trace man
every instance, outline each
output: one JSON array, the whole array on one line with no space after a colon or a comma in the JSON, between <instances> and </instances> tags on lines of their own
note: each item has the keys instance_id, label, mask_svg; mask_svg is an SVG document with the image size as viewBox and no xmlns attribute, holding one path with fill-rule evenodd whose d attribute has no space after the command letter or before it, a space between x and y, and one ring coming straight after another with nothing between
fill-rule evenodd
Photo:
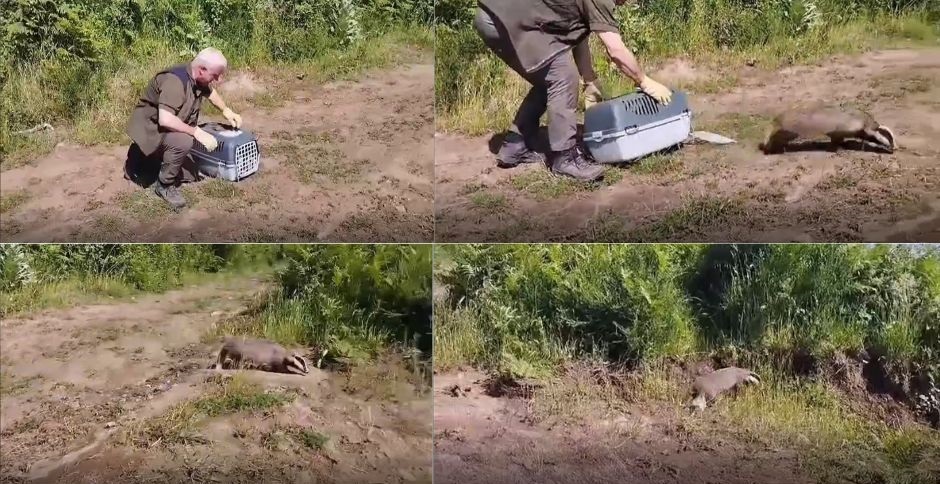
<instances>
[{"instance_id":1,"label":"man","mask_svg":"<svg viewBox=\"0 0 940 484\"><path fill-rule=\"evenodd\" d=\"M175 65L155 75L146 88L131 116L128 128L128 134L144 156L160 164L158 181L154 186L154 192L176 209L185 207L185 201L178 189L179 183L196 181L197 170L192 164L189 156L194 139L211 151L217 148L218 143L214 137L197 126L202 101L206 98L221 111L223 115L233 127L238 128L242 123L241 117L226 106L222 98L211 86L221 78L227 67L227 61L220 51L212 48L205 48L188 64Z\"/></svg>"},{"instance_id":2,"label":"man","mask_svg":"<svg viewBox=\"0 0 940 484\"><path fill-rule=\"evenodd\" d=\"M584 77L588 105L600 99L590 61L587 40L591 32L597 33L611 59L621 72L635 81L642 90L661 103L667 104L671 98L670 90L645 75L634 56L624 44L614 14L615 5L622 5L625 0L479 0L474 25L487 47L533 86L519 107L512 126L497 156L500 167L511 167L523 163L541 161L541 157L531 149L538 131L539 119L547 107L550 151L548 159L552 172L590 182L601 177L604 170L599 166L586 162L577 147L576 132L577 126L576 111L578 95L579 73ZM575 46L578 60L576 67L571 51Z\"/></svg>"}]
</instances>

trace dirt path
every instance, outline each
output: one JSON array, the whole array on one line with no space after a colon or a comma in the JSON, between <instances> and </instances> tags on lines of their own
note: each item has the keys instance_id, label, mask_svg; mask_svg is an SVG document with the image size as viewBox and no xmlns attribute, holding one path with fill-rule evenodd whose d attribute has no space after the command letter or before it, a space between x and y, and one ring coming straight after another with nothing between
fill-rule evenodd
<instances>
[{"instance_id":1,"label":"dirt path","mask_svg":"<svg viewBox=\"0 0 940 484\"><path fill-rule=\"evenodd\" d=\"M431 402L391 366L357 367L345 374L313 369L308 377L244 371L245 385L258 385L262 392L207 399L224 387L205 368L212 362L216 345L203 337L215 322L242 309L261 282L252 279L190 288L113 304L99 304L45 312L28 318L2 320L0 346L2 351L3 393L0 416L0 482L128 482L310 483L315 482L430 482L431 453ZM185 410L195 408L209 416L188 427ZM223 410L228 406L246 405L246 400L264 406L261 410Z\"/></svg>"},{"instance_id":2,"label":"dirt path","mask_svg":"<svg viewBox=\"0 0 940 484\"><path fill-rule=\"evenodd\" d=\"M296 81L287 86L269 86L245 73L237 73L220 90L234 107L241 96L272 97L279 107L240 109L247 128L258 135L262 151L262 171L236 184L207 180L183 188L190 206L176 215L152 193L124 179L123 168L127 146L82 146L59 144L53 153L28 166L3 171L0 192L6 207L0 215L0 234L4 241L38 242L71 241L197 241L208 242L256 241L430 241L432 237L433 101L433 64L423 62L369 75L360 81L318 85Z\"/></svg>"},{"instance_id":3,"label":"dirt path","mask_svg":"<svg viewBox=\"0 0 940 484\"><path fill-rule=\"evenodd\" d=\"M610 168L605 182L591 189L551 178L540 165L504 170L496 168L488 146L491 137L470 138L438 134L435 155L437 241L584 241L588 240L699 241L940 241L940 192L936 189L940 157L940 82L940 48L873 52L861 56L832 58L815 66L792 67L773 73L746 68L732 73L708 73L678 61L655 75L668 83L725 82L729 74L737 77L736 87L700 89L720 93L691 95L695 127L735 137L740 143L729 146L691 145L672 156L651 158L628 168ZM848 102L870 109L880 122L893 128L901 149L891 155L851 150L834 153L816 150L766 156L756 149L770 118L793 103Z\"/></svg>"},{"instance_id":4,"label":"dirt path","mask_svg":"<svg viewBox=\"0 0 940 484\"><path fill-rule=\"evenodd\" d=\"M720 439L706 440L694 437L668 412L650 408L637 408L615 418L591 419L581 425L527 423L528 411L524 400L488 397L479 382L483 374L472 373L435 375L434 446L434 483L509 483L514 482L571 483L621 482L640 483L767 483L792 484L812 481L801 475L794 455L787 451ZM457 384L471 390L464 396L455 397L445 389Z\"/></svg>"}]
</instances>

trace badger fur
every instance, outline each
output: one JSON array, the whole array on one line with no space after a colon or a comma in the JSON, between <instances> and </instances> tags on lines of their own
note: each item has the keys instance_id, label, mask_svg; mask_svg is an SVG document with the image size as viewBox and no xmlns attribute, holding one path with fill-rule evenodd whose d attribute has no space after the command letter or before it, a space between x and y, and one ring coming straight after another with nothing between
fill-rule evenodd
<instances>
[{"instance_id":1,"label":"badger fur","mask_svg":"<svg viewBox=\"0 0 940 484\"><path fill-rule=\"evenodd\" d=\"M269 340L227 337L224 342L219 352L217 361L214 369L222 369L226 360L230 359L234 367L250 368L265 371L303 375L309 372L306 360L302 356L290 352L280 345Z\"/></svg>"},{"instance_id":2,"label":"badger fur","mask_svg":"<svg viewBox=\"0 0 940 484\"><path fill-rule=\"evenodd\" d=\"M726 367L696 378L692 386L692 394L693 398L689 406L693 410L703 411L708 403L712 402L721 395L743 384L760 384L760 377L755 373L746 369L735 367Z\"/></svg>"},{"instance_id":3,"label":"badger fur","mask_svg":"<svg viewBox=\"0 0 940 484\"><path fill-rule=\"evenodd\" d=\"M776 117L767 133L765 140L761 145L761 149L767 154L783 151L787 144L799 138L810 139L829 137L833 149L838 149L845 139L852 138L872 142L892 152L896 149L896 141L893 133L888 127L881 125L868 113L859 109L846 107L814 107L816 108L788 110Z\"/></svg>"}]
</instances>

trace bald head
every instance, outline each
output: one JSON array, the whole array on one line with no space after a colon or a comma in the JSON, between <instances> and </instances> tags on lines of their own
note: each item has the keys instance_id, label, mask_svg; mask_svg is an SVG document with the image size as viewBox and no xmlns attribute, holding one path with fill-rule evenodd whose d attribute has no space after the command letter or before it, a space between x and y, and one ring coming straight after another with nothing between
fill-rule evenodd
<instances>
[{"instance_id":1,"label":"bald head","mask_svg":"<svg viewBox=\"0 0 940 484\"><path fill-rule=\"evenodd\" d=\"M223 54L218 50L210 47L204 49L198 53L192 62L193 79L200 85L207 86L216 81L223 75L227 68L227 60Z\"/></svg>"}]
</instances>

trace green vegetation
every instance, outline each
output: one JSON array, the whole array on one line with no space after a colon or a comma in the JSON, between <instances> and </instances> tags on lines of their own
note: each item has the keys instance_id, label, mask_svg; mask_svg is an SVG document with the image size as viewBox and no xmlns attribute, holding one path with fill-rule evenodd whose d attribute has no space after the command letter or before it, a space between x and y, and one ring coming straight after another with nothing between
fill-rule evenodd
<instances>
[{"instance_id":1,"label":"green vegetation","mask_svg":"<svg viewBox=\"0 0 940 484\"><path fill-rule=\"evenodd\" d=\"M348 357L354 360L373 359L390 349L406 353L410 364L416 372L430 361L431 333L431 249L424 245L311 245L291 246L286 257L286 267L277 273L277 288L264 295L243 314L222 325L218 331L230 334L252 334L288 343L299 343L328 350L328 355Z\"/></svg>"},{"instance_id":2,"label":"green vegetation","mask_svg":"<svg viewBox=\"0 0 940 484\"><path fill-rule=\"evenodd\" d=\"M53 244L39 245L7 244L0 247L0 315L28 312L53 307L62 307L101 297L123 297L142 292L162 292L210 274L265 270L282 254L282 249L275 246L249 245L119 245L109 244L65 245Z\"/></svg>"},{"instance_id":3,"label":"green vegetation","mask_svg":"<svg viewBox=\"0 0 940 484\"><path fill-rule=\"evenodd\" d=\"M192 443L197 442L201 439L197 434L198 427L210 418L235 414L240 412L257 413L277 408L293 400L295 395L266 391L259 385L247 381L237 375L233 379L215 386L206 394L198 398L176 405L163 415L140 422L122 435L126 443L140 447L150 448L160 444L166 445Z\"/></svg>"},{"instance_id":4,"label":"green vegetation","mask_svg":"<svg viewBox=\"0 0 940 484\"><path fill-rule=\"evenodd\" d=\"M621 7L618 13L624 39L647 69L668 58L685 57L696 63L716 67L715 76L676 86L695 92L716 92L728 88L736 79L727 72L747 63L770 69L791 63L810 62L836 53L861 51L867 48L906 44L936 44L940 31L940 4L934 0L914 0L902 2L890 0L777 0L750 2L739 0L643 0ZM436 93L439 127L475 134L506 128L528 86L487 50L472 27L475 0L437 0L436 5ZM623 93L634 87L616 72L596 40L591 38L596 70L609 97Z\"/></svg>"},{"instance_id":5,"label":"green vegetation","mask_svg":"<svg viewBox=\"0 0 940 484\"><path fill-rule=\"evenodd\" d=\"M168 65L186 61L201 49L211 45L225 52L232 70L250 68L262 90L249 90L247 101L265 107L281 97L283 84L298 75L311 83L353 76L364 69L388 65L414 53L414 47L429 50L433 44L431 0L296 0L271 2L262 0L199 0L191 3L178 0L70 0L62 2L47 0L13 0L5 3L0 23L0 164L4 169L27 161L54 146L54 140L69 138L84 144L123 142L126 122L139 94L154 73ZM45 123L53 124L55 131L24 136L11 133ZM242 103L230 103L237 111Z\"/></svg>"},{"instance_id":6,"label":"green vegetation","mask_svg":"<svg viewBox=\"0 0 940 484\"><path fill-rule=\"evenodd\" d=\"M498 366L514 360L535 367L550 368L564 360L594 356L607 360L649 364L668 358L692 358L699 352L735 348L771 358L782 354L805 353L819 358L866 349L883 355L891 362L927 366L940 364L940 340L935 322L940 308L940 255L932 251L914 252L899 246L829 245L706 245L684 244L623 245L468 245L443 245L451 266L435 275L448 289L453 305L441 308L437 357L439 362L460 362ZM465 329L487 335L476 348L453 344L465 335L455 329L470 325Z\"/></svg>"},{"instance_id":7,"label":"green vegetation","mask_svg":"<svg viewBox=\"0 0 940 484\"><path fill-rule=\"evenodd\" d=\"M437 372L468 365L508 377L538 378L543 383L530 402L534 418L583 422L586 416L627 410L638 402L646 408L673 408L679 430L713 440L723 436L758 446L796 449L808 472L821 482L933 483L940 474L940 433L916 422L883 420L884 414L870 410L866 385L896 396L898 403L936 425L940 410L940 254L935 247L843 244L751 245L663 244L539 244L495 245L441 245L435 254L435 280L444 285L435 304L434 364ZM689 397L685 365L709 360L720 366L735 364L755 369L764 383L709 408L709 419L692 417L682 410ZM862 350L868 353L870 364L847 371ZM850 372L863 381L856 387L845 378Z\"/></svg>"},{"instance_id":8,"label":"green vegetation","mask_svg":"<svg viewBox=\"0 0 940 484\"><path fill-rule=\"evenodd\" d=\"M165 244L118 245L102 244L72 245L9 245L0 248L0 316L74 304L105 297L126 297L137 293L165 291L213 274L273 273L274 287L260 292L248 309L219 325L218 334L250 334L293 344L301 344L328 350L329 357L340 356L356 359L371 359L391 350L402 353L415 374L422 374L429 363L431 344L431 249L423 245L289 245L257 244L235 245Z\"/></svg>"},{"instance_id":9,"label":"green vegetation","mask_svg":"<svg viewBox=\"0 0 940 484\"><path fill-rule=\"evenodd\" d=\"M523 375L550 375L566 361L586 359L626 363L636 368L668 361L696 360L704 353L721 354L802 374L835 356L865 351L884 359L886 366L899 375L923 374L940 383L940 328L936 323L940 310L940 254L933 251L914 252L902 246L826 245L698 245L690 244L612 245L467 245L444 245L449 265L434 276L448 287L449 303L436 305L435 359L442 369L459 364L472 364Z\"/></svg>"}]
</instances>

